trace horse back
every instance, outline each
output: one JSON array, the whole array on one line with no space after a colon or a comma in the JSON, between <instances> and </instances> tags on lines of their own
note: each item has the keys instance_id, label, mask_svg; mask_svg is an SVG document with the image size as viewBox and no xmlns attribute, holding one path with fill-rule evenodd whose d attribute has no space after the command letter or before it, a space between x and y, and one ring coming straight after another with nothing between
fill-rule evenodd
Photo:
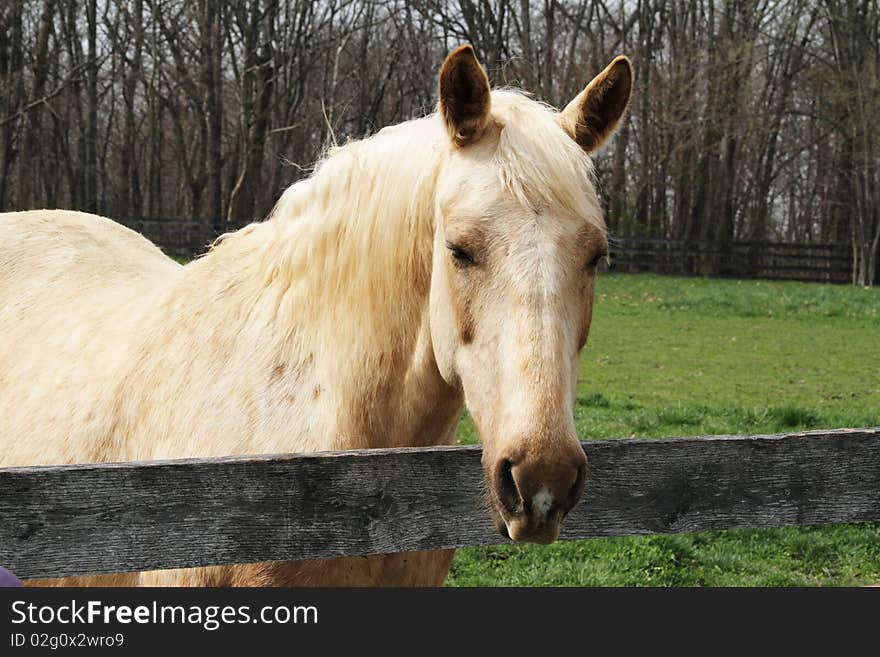
<instances>
[{"instance_id":1,"label":"horse back","mask_svg":"<svg viewBox=\"0 0 880 657\"><path fill-rule=\"evenodd\" d=\"M98 280L105 285L114 278L131 281L133 276L162 274L179 266L160 251L154 244L138 233L107 218L81 212L58 210L37 210L0 214L0 286L12 282L18 286L30 278L63 275Z\"/></svg>"},{"instance_id":2,"label":"horse back","mask_svg":"<svg viewBox=\"0 0 880 657\"><path fill-rule=\"evenodd\" d=\"M181 268L144 237L106 218L71 211L31 211L0 214L0 466L51 464L113 460L117 457L106 445L107 436L113 433L115 387L129 357L130 345L161 294Z\"/></svg>"}]
</instances>

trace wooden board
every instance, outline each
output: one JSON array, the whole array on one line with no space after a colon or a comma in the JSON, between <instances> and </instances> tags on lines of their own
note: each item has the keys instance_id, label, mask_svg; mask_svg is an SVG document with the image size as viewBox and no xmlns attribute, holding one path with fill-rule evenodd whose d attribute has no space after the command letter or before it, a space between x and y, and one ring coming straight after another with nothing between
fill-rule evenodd
<instances>
[{"instance_id":1,"label":"wooden board","mask_svg":"<svg viewBox=\"0 0 880 657\"><path fill-rule=\"evenodd\" d=\"M482 478L479 447L443 447L174 461L0 469L0 564L25 578L288 559L352 555L505 543L493 528L481 494ZM583 443L590 462L586 496L565 521L564 539L720 529L880 520L880 429L855 429L760 436L725 436L652 440L615 440Z\"/></svg>"}]
</instances>

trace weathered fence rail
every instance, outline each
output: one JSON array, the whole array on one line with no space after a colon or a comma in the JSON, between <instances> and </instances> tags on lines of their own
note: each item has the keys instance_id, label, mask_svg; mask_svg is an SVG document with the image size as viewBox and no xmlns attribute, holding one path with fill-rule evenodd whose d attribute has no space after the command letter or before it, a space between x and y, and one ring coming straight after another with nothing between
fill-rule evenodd
<instances>
[{"instance_id":1,"label":"weathered fence rail","mask_svg":"<svg viewBox=\"0 0 880 657\"><path fill-rule=\"evenodd\" d=\"M0 468L0 564L27 578L287 559L341 556L503 543L492 526L483 502L479 447L443 447L268 456L253 456L156 462ZM721 529L880 520L880 428L747 436L598 441L582 443L590 460L586 497L566 519L564 539Z\"/></svg>"}]
</instances>

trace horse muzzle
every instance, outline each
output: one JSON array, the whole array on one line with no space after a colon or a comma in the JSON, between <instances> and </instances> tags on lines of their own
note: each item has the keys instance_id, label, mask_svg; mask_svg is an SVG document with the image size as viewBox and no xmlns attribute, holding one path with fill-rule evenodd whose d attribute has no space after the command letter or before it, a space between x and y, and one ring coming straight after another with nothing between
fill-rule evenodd
<instances>
[{"instance_id":1,"label":"horse muzzle","mask_svg":"<svg viewBox=\"0 0 880 657\"><path fill-rule=\"evenodd\" d=\"M550 453L544 450L533 454L526 450L514 451L483 465L486 471L488 487L493 504L493 518L500 534L517 542L552 543L557 539L563 519L582 497L586 485L587 459L578 441L572 439Z\"/></svg>"}]
</instances>

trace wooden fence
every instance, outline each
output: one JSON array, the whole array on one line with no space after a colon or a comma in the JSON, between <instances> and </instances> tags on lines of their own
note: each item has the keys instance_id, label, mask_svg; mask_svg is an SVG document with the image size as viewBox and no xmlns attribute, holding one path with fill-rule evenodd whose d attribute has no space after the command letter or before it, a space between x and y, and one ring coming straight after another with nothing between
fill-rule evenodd
<instances>
[{"instance_id":1,"label":"wooden fence","mask_svg":"<svg viewBox=\"0 0 880 657\"><path fill-rule=\"evenodd\" d=\"M494 530L483 500L479 447L439 447L270 456L250 456L158 462L0 468L0 563L23 578L44 577L288 559L344 556L504 543ZM880 521L880 428L805 432L774 435L596 441L582 443L590 461L585 498L564 521L563 539L723 529L870 521Z\"/></svg>"},{"instance_id":2,"label":"wooden fence","mask_svg":"<svg viewBox=\"0 0 880 657\"><path fill-rule=\"evenodd\" d=\"M625 272L649 272L665 274L699 275L749 278L782 279L839 283L850 283L852 279L852 253L848 245L756 242L736 242L721 244L707 242L657 239L627 239L614 240L611 249L611 270Z\"/></svg>"},{"instance_id":3,"label":"wooden fence","mask_svg":"<svg viewBox=\"0 0 880 657\"><path fill-rule=\"evenodd\" d=\"M164 219L117 219L120 223L142 234L163 250L168 255L181 258L191 258L202 253L207 249L207 245L217 236L215 231L208 229L205 224L192 220Z\"/></svg>"}]
</instances>

